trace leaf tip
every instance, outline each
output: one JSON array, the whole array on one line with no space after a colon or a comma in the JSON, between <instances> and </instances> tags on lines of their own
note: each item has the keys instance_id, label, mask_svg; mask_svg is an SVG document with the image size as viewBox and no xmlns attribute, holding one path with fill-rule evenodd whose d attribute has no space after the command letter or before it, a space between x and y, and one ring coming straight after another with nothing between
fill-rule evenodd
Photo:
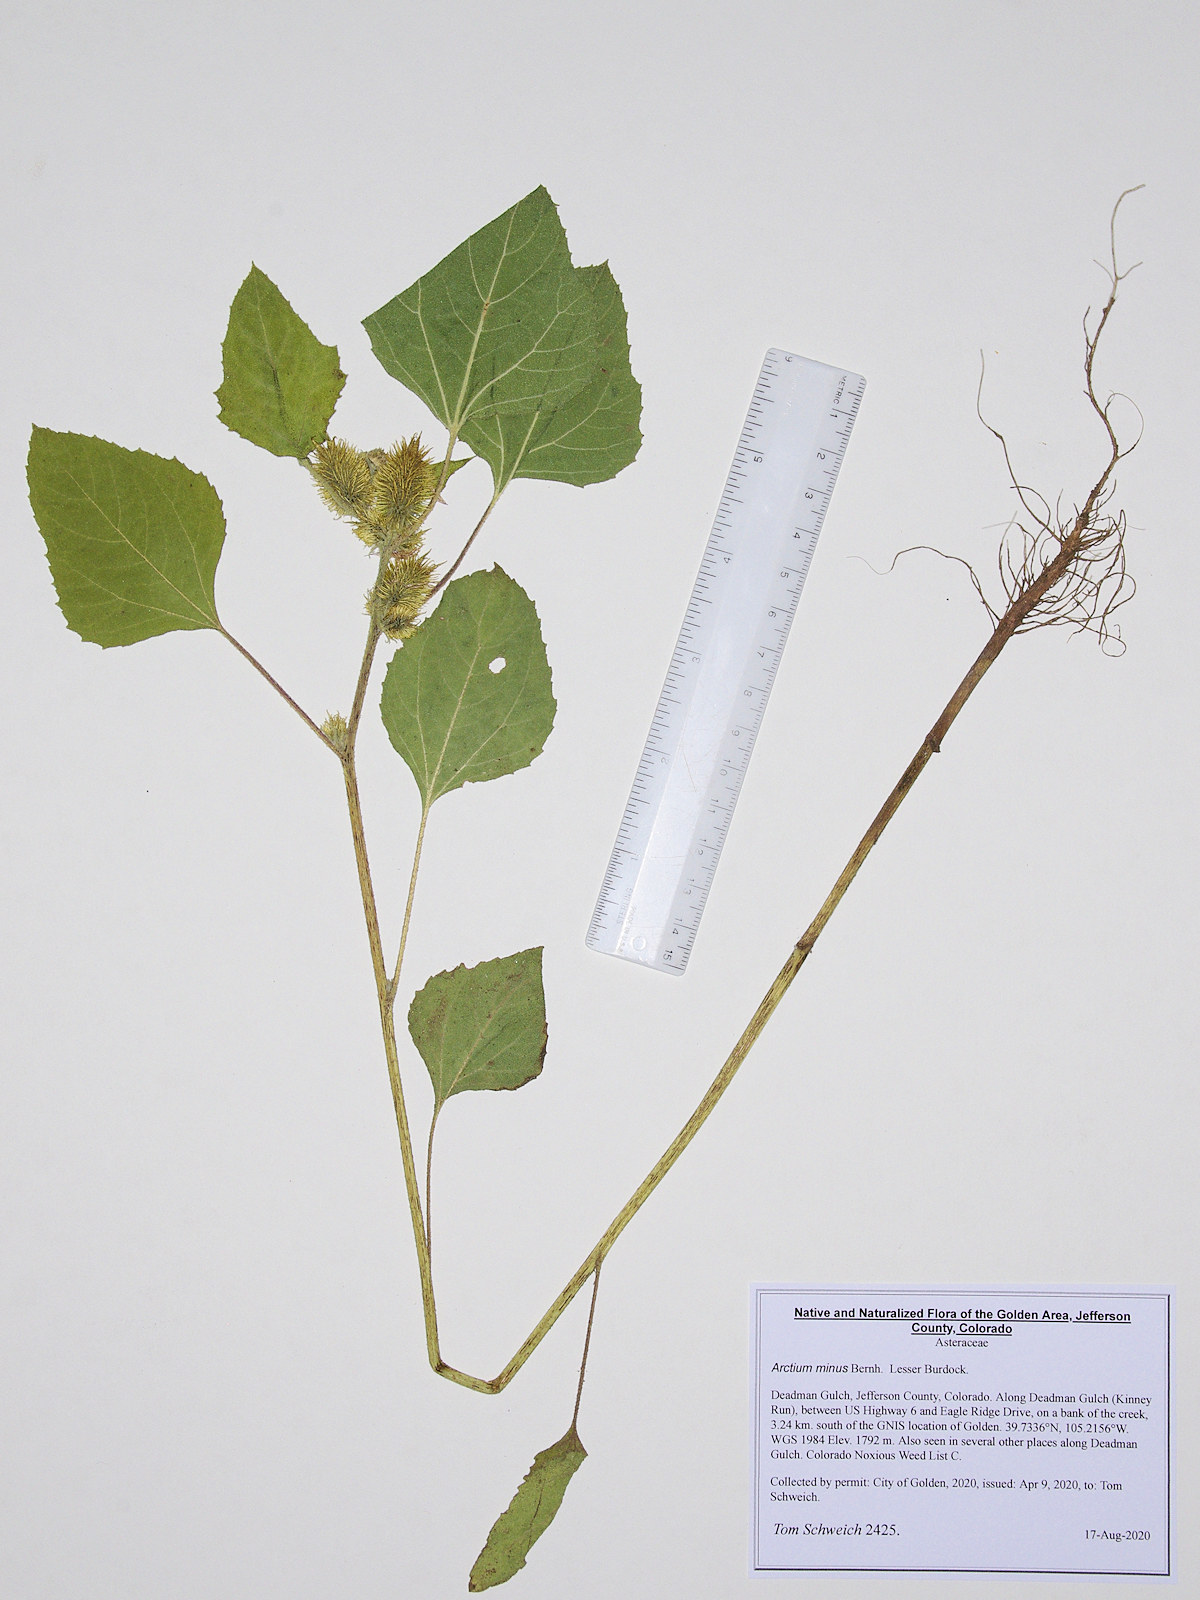
<instances>
[{"instance_id":1,"label":"leaf tip","mask_svg":"<svg viewBox=\"0 0 1200 1600\"><path fill-rule=\"evenodd\" d=\"M219 403L219 420L232 431L276 456L303 459L327 434L329 422L345 383L337 348L320 341L265 272L252 262L232 301L222 348L223 381L214 394Z\"/></svg>"}]
</instances>

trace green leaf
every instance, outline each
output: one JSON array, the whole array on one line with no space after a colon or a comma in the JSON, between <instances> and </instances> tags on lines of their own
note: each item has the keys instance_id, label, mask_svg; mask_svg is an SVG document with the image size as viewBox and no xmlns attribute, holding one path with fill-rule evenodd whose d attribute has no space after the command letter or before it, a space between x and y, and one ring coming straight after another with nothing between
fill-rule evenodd
<instances>
[{"instance_id":1,"label":"green leaf","mask_svg":"<svg viewBox=\"0 0 1200 1600\"><path fill-rule=\"evenodd\" d=\"M177 629L220 628L214 597L215 571L226 531L221 502L209 481L178 462L90 437L34 427L27 461L31 504L45 543L59 602L68 625L84 639L104 646L125 645Z\"/></svg>"},{"instance_id":2,"label":"green leaf","mask_svg":"<svg viewBox=\"0 0 1200 1600\"><path fill-rule=\"evenodd\" d=\"M588 283L576 275L556 208L545 188L541 186L455 249L427 274L364 321L375 354L387 372L416 393L457 439L467 424L506 413L528 413L547 403L558 404L593 381L597 372L593 302Z\"/></svg>"},{"instance_id":3,"label":"green leaf","mask_svg":"<svg viewBox=\"0 0 1200 1600\"><path fill-rule=\"evenodd\" d=\"M455 473L475 459L474 455L469 455L464 457L450 460L445 466L445 480L447 483Z\"/></svg>"},{"instance_id":4,"label":"green leaf","mask_svg":"<svg viewBox=\"0 0 1200 1600\"><path fill-rule=\"evenodd\" d=\"M272 281L253 264L233 301L222 351L224 379L216 394L221 406L219 419L234 432L278 456L303 458L327 436L328 425L345 382L336 347L321 344Z\"/></svg>"},{"instance_id":5,"label":"green leaf","mask_svg":"<svg viewBox=\"0 0 1200 1600\"><path fill-rule=\"evenodd\" d=\"M620 290L607 265L575 268L577 277L587 284L594 303L598 373L587 386L558 405L549 405L529 414L506 414L468 423L462 438L491 465L497 492L514 477L549 479L581 486L612 478L634 460L640 446L641 389L631 371L625 309Z\"/></svg>"},{"instance_id":6,"label":"green leaf","mask_svg":"<svg viewBox=\"0 0 1200 1600\"><path fill-rule=\"evenodd\" d=\"M546 1053L547 1032L542 974L542 947L483 962L469 969L463 965L432 976L412 1000L408 1015L409 1032L428 1069L433 1085L436 1110L453 1094L471 1090L513 1090L539 1075Z\"/></svg>"},{"instance_id":7,"label":"green leaf","mask_svg":"<svg viewBox=\"0 0 1200 1600\"><path fill-rule=\"evenodd\" d=\"M391 742L413 772L426 809L442 795L466 783L489 780L527 767L540 752L552 728L555 708L550 671L534 605L522 588L498 567L452 581L434 613L393 656L382 687L381 714Z\"/></svg>"},{"instance_id":8,"label":"green leaf","mask_svg":"<svg viewBox=\"0 0 1200 1600\"><path fill-rule=\"evenodd\" d=\"M493 1526L486 1543L470 1574L469 1592L478 1592L505 1582L525 1566L525 1559L532 1546L550 1524L559 1508L568 1483L587 1456L573 1424L564 1437L544 1451L539 1452L510 1504Z\"/></svg>"}]
</instances>

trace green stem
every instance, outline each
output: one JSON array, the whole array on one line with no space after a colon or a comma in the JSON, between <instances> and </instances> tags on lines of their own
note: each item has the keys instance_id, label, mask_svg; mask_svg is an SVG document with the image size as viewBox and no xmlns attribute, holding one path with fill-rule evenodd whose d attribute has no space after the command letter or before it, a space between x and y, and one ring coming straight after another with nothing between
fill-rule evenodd
<instances>
[{"instance_id":1,"label":"green stem","mask_svg":"<svg viewBox=\"0 0 1200 1600\"><path fill-rule=\"evenodd\" d=\"M439 474L433 500L435 505L440 498L441 494L449 479L451 462L458 435L456 431L450 430L445 456Z\"/></svg>"},{"instance_id":2,"label":"green stem","mask_svg":"<svg viewBox=\"0 0 1200 1600\"><path fill-rule=\"evenodd\" d=\"M435 1105L431 1118L428 1134L426 1156L425 1185L425 1231L427 1250L431 1257L432 1241L431 1220L431 1182L434 1136L441 1105L440 1101Z\"/></svg>"},{"instance_id":3,"label":"green stem","mask_svg":"<svg viewBox=\"0 0 1200 1600\"><path fill-rule=\"evenodd\" d=\"M352 758L358 729L364 709L365 697L373 664L374 655L382 633L373 618L370 623L349 719L346 751Z\"/></svg>"},{"instance_id":4,"label":"green stem","mask_svg":"<svg viewBox=\"0 0 1200 1600\"><path fill-rule=\"evenodd\" d=\"M437 1356L434 1369L448 1380L483 1393L500 1393L518 1372L602 1262L621 1233L666 1176L713 1111L784 996L854 878L964 706L1001 651L1036 606L1065 577L1079 551L1085 524L1078 517L1074 528L1063 539L1058 553L1001 617L994 632L951 697L855 849L818 912L785 961L700 1103L523 1343L494 1379L484 1380L449 1366Z\"/></svg>"},{"instance_id":5,"label":"green stem","mask_svg":"<svg viewBox=\"0 0 1200 1600\"><path fill-rule=\"evenodd\" d=\"M464 559L498 501L503 490L499 488L493 495L459 554L430 592L430 598L441 590L450 580Z\"/></svg>"},{"instance_id":6,"label":"green stem","mask_svg":"<svg viewBox=\"0 0 1200 1600\"><path fill-rule=\"evenodd\" d=\"M311 716L303 709L260 662L232 635L222 626L218 625L217 630L235 649L250 664L282 698L320 740L339 757L341 753Z\"/></svg>"},{"instance_id":7,"label":"green stem","mask_svg":"<svg viewBox=\"0 0 1200 1600\"><path fill-rule=\"evenodd\" d=\"M418 1262L427 1348L431 1365L439 1359L437 1316L432 1277L427 1218L422 1214L419 1184L399 1064L394 1015L395 994L406 944L427 817L428 807L423 808L415 850L402 932L394 972L389 980L380 931L377 903L368 858L355 763L355 746L375 654L383 633L373 618L369 625L350 715L345 749L338 752L342 761L353 841L376 988L387 1067L401 1149L406 1192ZM433 1127L431 1123L426 1169L426 1203L428 1207L429 1175Z\"/></svg>"},{"instance_id":8,"label":"green stem","mask_svg":"<svg viewBox=\"0 0 1200 1600\"><path fill-rule=\"evenodd\" d=\"M422 1214L418 1178L399 1067L393 1010L379 926L377 908L367 853L360 800L352 750L343 758L343 770L358 874L376 987L387 1066L401 1148L405 1183L421 1284L427 1346L431 1362L438 1360L438 1338L427 1232Z\"/></svg>"},{"instance_id":9,"label":"green stem","mask_svg":"<svg viewBox=\"0 0 1200 1600\"><path fill-rule=\"evenodd\" d=\"M409 931L424 838L430 805L426 804L422 810L411 870L408 892L400 938L394 969L388 985L388 999L393 1005L397 989Z\"/></svg>"},{"instance_id":10,"label":"green stem","mask_svg":"<svg viewBox=\"0 0 1200 1600\"><path fill-rule=\"evenodd\" d=\"M581 1360L577 1390L571 1424L572 1429L576 1428L577 1424L593 1327L602 1261L598 1261L595 1269L592 1293Z\"/></svg>"}]
</instances>

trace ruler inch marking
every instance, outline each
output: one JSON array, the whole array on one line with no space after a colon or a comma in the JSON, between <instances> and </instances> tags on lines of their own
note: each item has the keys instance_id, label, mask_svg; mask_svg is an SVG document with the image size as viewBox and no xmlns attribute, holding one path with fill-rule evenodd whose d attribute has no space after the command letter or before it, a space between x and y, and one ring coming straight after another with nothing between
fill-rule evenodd
<instances>
[{"instance_id":1,"label":"ruler inch marking","mask_svg":"<svg viewBox=\"0 0 1200 1600\"><path fill-rule=\"evenodd\" d=\"M659 970L682 973L687 965L803 589L866 385L859 375L772 348L762 363L667 672L587 935L588 946Z\"/></svg>"}]
</instances>

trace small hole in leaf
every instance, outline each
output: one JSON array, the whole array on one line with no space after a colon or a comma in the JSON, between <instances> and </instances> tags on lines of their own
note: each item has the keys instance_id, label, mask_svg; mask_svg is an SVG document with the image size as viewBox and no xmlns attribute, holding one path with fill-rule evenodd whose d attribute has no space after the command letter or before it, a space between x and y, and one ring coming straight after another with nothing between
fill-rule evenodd
<instances>
[{"instance_id":1,"label":"small hole in leaf","mask_svg":"<svg viewBox=\"0 0 1200 1600\"><path fill-rule=\"evenodd\" d=\"M506 665L506 660L502 657L498 657L489 662L489 669L494 675L503 670Z\"/></svg>"}]
</instances>

